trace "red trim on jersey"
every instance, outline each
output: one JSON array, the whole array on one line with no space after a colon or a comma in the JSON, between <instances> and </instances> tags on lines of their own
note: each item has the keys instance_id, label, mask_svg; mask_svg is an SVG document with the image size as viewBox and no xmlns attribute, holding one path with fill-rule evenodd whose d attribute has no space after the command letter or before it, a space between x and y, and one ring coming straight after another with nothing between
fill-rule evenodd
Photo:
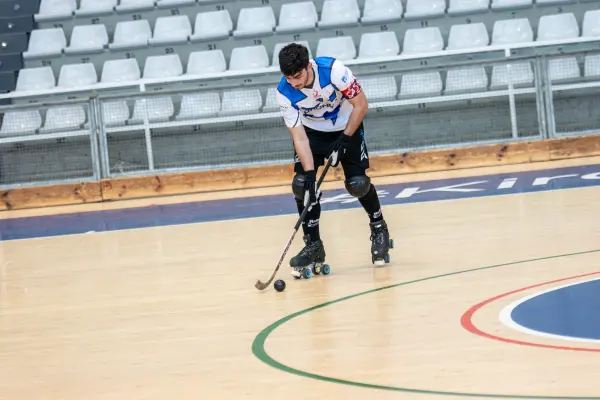
<instances>
[{"instance_id":1,"label":"red trim on jersey","mask_svg":"<svg viewBox=\"0 0 600 400\"><path fill-rule=\"evenodd\" d=\"M345 98L350 99L354 98L356 96L362 92L362 88L358 82L359 81L353 80L348 87L344 90L342 92Z\"/></svg>"}]
</instances>

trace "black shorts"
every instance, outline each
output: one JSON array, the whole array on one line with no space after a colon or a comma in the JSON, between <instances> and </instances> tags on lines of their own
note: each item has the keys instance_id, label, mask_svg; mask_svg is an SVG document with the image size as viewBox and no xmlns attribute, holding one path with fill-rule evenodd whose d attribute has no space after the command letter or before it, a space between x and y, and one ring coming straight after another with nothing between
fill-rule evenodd
<instances>
[{"instance_id":1,"label":"black shorts","mask_svg":"<svg viewBox=\"0 0 600 400\"><path fill-rule=\"evenodd\" d=\"M364 128L362 123L353 135L344 155L340 162L346 179L353 176L364 175L369 167L369 161L368 152L364 135ZM305 128L306 133L309 140L310 146L314 161L315 172L319 166L323 166L326 158L329 156L329 149L333 142L335 142L344 131L328 132L319 131L306 127ZM295 159L294 171L299 174L303 174L304 170L302 165L296 152L294 150L294 161Z\"/></svg>"}]
</instances>

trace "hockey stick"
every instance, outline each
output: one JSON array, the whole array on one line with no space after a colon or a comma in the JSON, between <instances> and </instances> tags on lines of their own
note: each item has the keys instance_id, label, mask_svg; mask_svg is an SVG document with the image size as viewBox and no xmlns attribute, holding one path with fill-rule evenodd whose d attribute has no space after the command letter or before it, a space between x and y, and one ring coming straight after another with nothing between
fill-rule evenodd
<instances>
[{"instance_id":1,"label":"hockey stick","mask_svg":"<svg viewBox=\"0 0 600 400\"><path fill-rule=\"evenodd\" d=\"M294 238L308 211L310 207L305 205L304 209L295 225L292 235L289 240L282 254L278 263L271 276L267 282L263 282L259 279L254 286L259 290L263 290L268 287L275 277L281 265L284 258L292 243ZM316 191L318 192L323 181L332 163L332 159L330 158L323 171L317 183Z\"/></svg>"}]
</instances>

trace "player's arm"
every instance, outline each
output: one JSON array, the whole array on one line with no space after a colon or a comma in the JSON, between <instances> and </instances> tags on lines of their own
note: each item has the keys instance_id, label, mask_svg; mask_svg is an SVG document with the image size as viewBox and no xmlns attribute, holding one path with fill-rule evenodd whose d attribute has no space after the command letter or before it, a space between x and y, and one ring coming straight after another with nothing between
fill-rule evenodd
<instances>
[{"instance_id":1,"label":"player's arm","mask_svg":"<svg viewBox=\"0 0 600 400\"><path fill-rule=\"evenodd\" d=\"M353 105L353 109L351 113L346 127L344 131L344 134L351 136L355 133L362 122L368 110L368 102L363 91L351 98L348 98L348 101Z\"/></svg>"},{"instance_id":2,"label":"player's arm","mask_svg":"<svg viewBox=\"0 0 600 400\"><path fill-rule=\"evenodd\" d=\"M341 92L344 97L353 105L353 109L346 127L344 133L349 136L352 136L356 131L362 122L368 110L368 102L360 84L354 76L349 68L344 65L341 61L336 60L332 67L332 81Z\"/></svg>"}]
</instances>

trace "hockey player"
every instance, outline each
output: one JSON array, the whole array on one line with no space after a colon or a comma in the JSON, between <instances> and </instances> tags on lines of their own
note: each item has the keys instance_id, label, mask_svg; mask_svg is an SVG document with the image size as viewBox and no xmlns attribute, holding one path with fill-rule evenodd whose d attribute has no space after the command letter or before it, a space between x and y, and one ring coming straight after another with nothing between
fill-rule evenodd
<instances>
[{"instance_id":1,"label":"hockey player","mask_svg":"<svg viewBox=\"0 0 600 400\"><path fill-rule=\"evenodd\" d=\"M290 262L295 277L303 268L316 264L322 264L325 260L325 249L319 233L319 223L321 208L319 201L320 195L316 193L316 171L324 162L326 158L332 158L332 168L341 163L345 179L345 187L349 194L357 198L368 215L370 221L372 262L379 265L389 261L390 238L387 225L384 220L377 192L366 173L369 166L369 158L364 134L363 119L368 109L368 103L362 88L350 70L338 59L327 57L309 58L308 49L301 45L293 43L283 47L278 56L280 68L283 76L277 88L277 101L285 123L292 135L295 161L292 187L299 214L307 206L311 207L302 224L305 246Z\"/></svg>"}]
</instances>

